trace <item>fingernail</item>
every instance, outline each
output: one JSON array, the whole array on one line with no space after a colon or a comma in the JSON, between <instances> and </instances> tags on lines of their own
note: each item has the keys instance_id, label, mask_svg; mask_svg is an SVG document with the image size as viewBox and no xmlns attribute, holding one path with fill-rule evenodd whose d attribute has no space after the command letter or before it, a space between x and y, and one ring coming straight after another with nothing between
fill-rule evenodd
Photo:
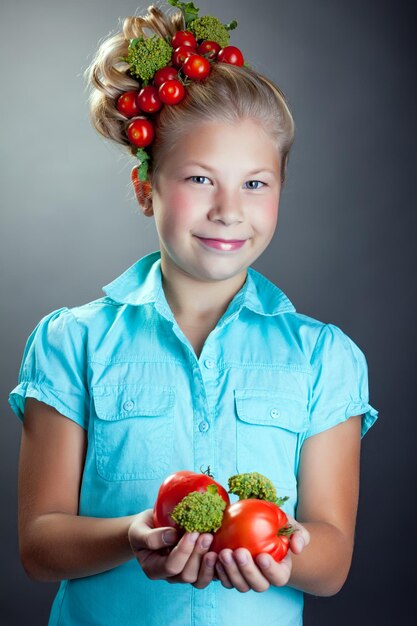
<instances>
[{"instance_id":1,"label":"fingernail","mask_svg":"<svg viewBox=\"0 0 417 626\"><path fill-rule=\"evenodd\" d=\"M211 537L205 537L202 542L202 547L206 549L207 548L209 548L212 542L213 538Z\"/></svg>"},{"instance_id":2,"label":"fingernail","mask_svg":"<svg viewBox=\"0 0 417 626\"><path fill-rule=\"evenodd\" d=\"M169 545L175 543L176 539L176 531L174 530L168 530L163 533L162 537L163 541L166 545Z\"/></svg>"},{"instance_id":3,"label":"fingernail","mask_svg":"<svg viewBox=\"0 0 417 626\"><path fill-rule=\"evenodd\" d=\"M266 569L270 567L271 563L271 559L267 556L265 555L261 555L260 557L259 555L258 561L261 566Z\"/></svg>"},{"instance_id":4,"label":"fingernail","mask_svg":"<svg viewBox=\"0 0 417 626\"><path fill-rule=\"evenodd\" d=\"M225 563L229 564L232 563L232 556L230 552L225 552L227 553L222 554L222 559Z\"/></svg>"},{"instance_id":5,"label":"fingernail","mask_svg":"<svg viewBox=\"0 0 417 626\"><path fill-rule=\"evenodd\" d=\"M211 558L207 558L206 563L207 566L211 568L213 568L215 564L216 560L215 557L209 557Z\"/></svg>"},{"instance_id":6,"label":"fingernail","mask_svg":"<svg viewBox=\"0 0 417 626\"><path fill-rule=\"evenodd\" d=\"M298 541L300 548L304 548L305 544L305 540L304 540L303 536L300 535L298 539Z\"/></svg>"},{"instance_id":7,"label":"fingernail","mask_svg":"<svg viewBox=\"0 0 417 626\"><path fill-rule=\"evenodd\" d=\"M247 555L245 554L237 554L235 557L239 565L244 565L248 562Z\"/></svg>"},{"instance_id":8,"label":"fingernail","mask_svg":"<svg viewBox=\"0 0 417 626\"><path fill-rule=\"evenodd\" d=\"M188 541L191 543L195 544L199 536L199 533L197 532L192 532L188 537Z\"/></svg>"}]
</instances>

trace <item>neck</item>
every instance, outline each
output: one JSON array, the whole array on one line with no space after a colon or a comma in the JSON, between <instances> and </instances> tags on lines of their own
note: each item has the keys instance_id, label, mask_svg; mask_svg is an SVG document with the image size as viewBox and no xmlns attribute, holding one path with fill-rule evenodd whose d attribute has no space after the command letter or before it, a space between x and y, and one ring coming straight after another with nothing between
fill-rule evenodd
<instances>
[{"instance_id":1,"label":"neck","mask_svg":"<svg viewBox=\"0 0 417 626\"><path fill-rule=\"evenodd\" d=\"M223 315L234 296L242 287L246 279L247 274L246 270L228 279L218 281L198 280L191 276L171 267L167 268L161 260L162 284L166 298L175 318L190 322L203 321L217 321Z\"/></svg>"}]
</instances>

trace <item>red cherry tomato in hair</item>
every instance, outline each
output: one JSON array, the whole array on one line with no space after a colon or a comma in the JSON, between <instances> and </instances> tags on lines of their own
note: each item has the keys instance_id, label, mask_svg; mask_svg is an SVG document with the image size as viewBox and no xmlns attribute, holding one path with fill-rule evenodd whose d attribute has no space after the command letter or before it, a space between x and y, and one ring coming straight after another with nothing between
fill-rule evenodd
<instances>
[{"instance_id":1,"label":"red cherry tomato in hair","mask_svg":"<svg viewBox=\"0 0 417 626\"><path fill-rule=\"evenodd\" d=\"M207 58L197 54L193 54L195 55L191 55L186 59L182 68L183 73L190 78L196 80L201 80L207 77L210 72L210 63Z\"/></svg>"},{"instance_id":2,"label":"red cherry tomato in hair","mask_svg":"<svg viewBox=\"0 0 417 626\"><path fill-rule=\"evenodd\" d=\"M220 62L224 62L230 64L239 66L243 66L244 62L244 58L240 49L234 46L227 46L220 50L217 56L217 60Z\"/></svg>"},{"instance_id":3,"label":"red cherry tomato in hair","mask_svg":"<svg viewBox=\"0 0 417 626\"><path fill-rule=\"evenodd\" d=\"M205 40L199 45L197 49L197 53L204 55L208 55L208 59L215 59L218 53L221 49L221 46L217 42L209 40Z\"/></svg>"},{"instance_id":4,"label":"red cherry tomato in hair","mask_svg":"<svg viewBox=\"0 0 417 626\"><path fill-rule=\"evenodd\" d=\"M167 80L177 79L178 75L178 70L171 66L165 66L157 71L154 76L153 81L154 86L159 87Z\"/></svg>"},{"instance_id":5,"label":"red cherry tomato in hair","mask_svg":"<svg viewBox=\"0 0 417 626\"><path fill-rule=\"evenodd\" d=\"M177 68L181 68L185 61L187 57L191 54L195 54L195 52L190 46L186 46L182 45L184 46L180 46L174 50L171 58L173 65Z\"/></svg>"},{"instance_id":6,"label":"red cherry tomato in hair","mask_svg":"<svg viewBox=\"0 0 417 626\"><path fill-rule=\"evenodd\" d=\"M185 95L185 89L183 85L179 80L174 79L165 81L159 88L158 93L160 100L164 103L172 105L179 103L183 99Z\"/></svg>"},{"instance_id":7,"label":"red cherry tomato in hair","mask_svg":"<svg viewBox=\"0 0 417 626\"><path fill-rule=\"evenodd\" d=\"M138 147L145 147L151 143L154 137L154 128L152 122L146 119L141 118L133 121L129 125L127 129L127 134L129 139L132 144Z\"/></svg>"},{"instance_id":8,"label":"red cherry tomato in hair","mask_svg":"<svg viewBox=\"0 0 417 626\"><path fill-rule=\"evenodd\" d=\"M173 36L171 40L171 45L173 48L177 48L182 45L189 46L194 49L197 47L197 41L194 35L188 30L182 31L177 31Z\"/></svg>"},{"instance_id":9,"label":"red cherry tomato in hair","mask_svg":"<svg viewBox=\"0 0 417 626\"><path fill-rule=\"evenodd\" d=\"M152 113L157 111L161 109L163 105L158 95L158 90L155 86L147 85L141 89L137 97L137 103L140 109L145 112Z\"/></svg>"},{"instance_id":10,"label":"red cherry tomato in hair","mask_svg":"<svg viewBox=\"0 0 417 626\"><path fill-rule=\"evenodd\" d=\"M137 103L137 99L138 91L128 91L120 95L117 100L116 105L117 110L124 115L129 118L140 114L140 110Z\"/></svg>"}]
</instances>

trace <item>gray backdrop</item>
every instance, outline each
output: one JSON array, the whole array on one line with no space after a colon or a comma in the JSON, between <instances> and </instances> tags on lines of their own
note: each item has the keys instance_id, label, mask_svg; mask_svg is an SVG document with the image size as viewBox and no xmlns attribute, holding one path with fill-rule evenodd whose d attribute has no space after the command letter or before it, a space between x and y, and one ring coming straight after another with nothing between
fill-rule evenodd
<instances>
[{"instance_id":1,"label":"gray backdrop","mask_svg":"<svg viewBox=\"0 0 417 626\"><path fill-rule=\"evenodd\" d=\"M253 266L283 288L300 312L340 326L365 352L370 370L370 401L380 412L380 418L363 440L360 501L354 558L349 578L341 592L332 598L306 597L305 624L322 626L410 624L412 612L407 572L413 538L415 487L409 497L415 466L413 453L416 431L412 395L415 385L415 286L411 272L415 261L415 75L412 70L411 3L391 3L375 0L260 0L196 0L202 14L215 14L225 22L235 18L240 22L231 42L241 47L250 64L274 78L288 96L298 129L289 167L288 182L281 199L278 228L270 247ZM25 341L41 317L60 306L75 306L102 296L101 288L143 255L159 247L153 222L139 214L130 186L131 157L96 135L89 122L82 74L100 39L118 27L118 18L135 12L139 5L131 0L10 0L2 2L0 15L2 75L1 122L2 190L0 262L1 272L1 500L1 624L6 626L45 625L57 585L29 581L19 563L16 524L17 467L21 427L7 403L8 392L15 386Z\"/></svg>"}]
</instances>

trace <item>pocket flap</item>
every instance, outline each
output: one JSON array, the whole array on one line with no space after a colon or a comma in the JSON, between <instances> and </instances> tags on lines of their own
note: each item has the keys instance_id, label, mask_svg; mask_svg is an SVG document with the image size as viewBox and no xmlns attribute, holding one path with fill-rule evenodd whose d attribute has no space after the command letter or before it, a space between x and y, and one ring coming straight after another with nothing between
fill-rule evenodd
<instances>
[{"instance_id":1,"label":"pocket flap","mask_svg":"<svg viewBox=\"0 0 417 626\"><path fill-rule=\"evenodd\" d=\"M302 432L308 429L309 423L309 415L306 403L302 398L283 392L276 392L266 389L252 389L244 388L234 390L237 415L243 421L252 424L274 426L286 429L295 432Z\"/></svg>"},{"instance_id":2,"label":"pocket flap","mask_svg":"<svg viewBox=\"0 0 417 626\"><path fill-rule=\"evenodd\" d=\"M141 416L151 417L156 416L163 416L173 407L175 399L175 387L163 385L124 385L110 385L96 386L92 387L92 392L96 413L100 419L112 421Z\"/></svg>"}]
</instances>

